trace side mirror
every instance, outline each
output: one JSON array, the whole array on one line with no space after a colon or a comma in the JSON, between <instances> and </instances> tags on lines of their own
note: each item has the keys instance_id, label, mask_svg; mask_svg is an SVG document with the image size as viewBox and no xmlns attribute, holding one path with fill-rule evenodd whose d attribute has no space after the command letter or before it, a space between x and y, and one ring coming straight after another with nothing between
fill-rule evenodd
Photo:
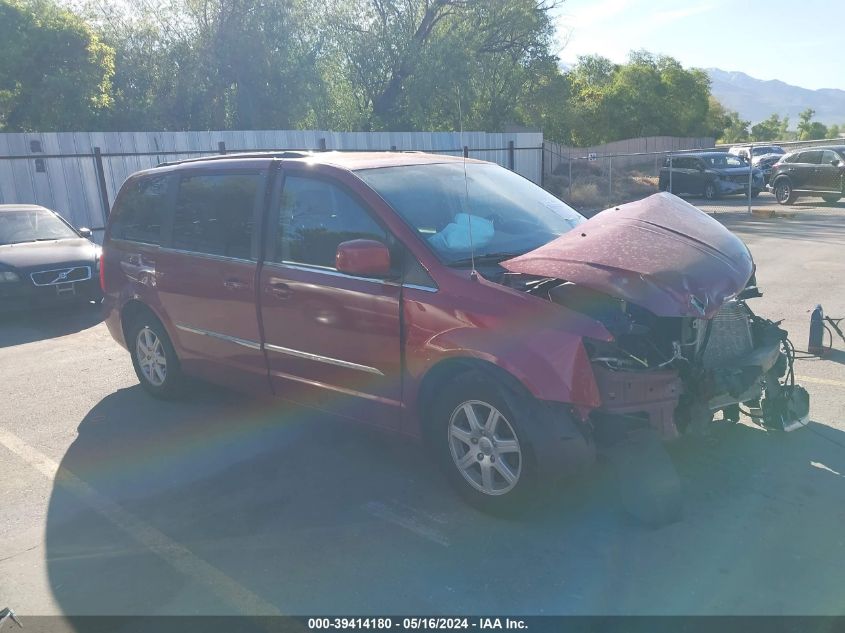
<instances>
[{"instance_id":1,"label":"side mirror","mask_svg":"<svg viewBox=\"0 0 845 633\"><path fill-rule=\"evenodd\" d=\"M91 229L82 227L77 230L81 237L83 237L89 239L91 238L93 234Z\"/></svg>"},{"instance_id":2,"label":"side mirror","mask_svg":"<svg viewBox=\"0 0 845 633\"><path fill-rule=\"evenodd\" d=\"M836 167L840 165L840 160L838 159L833 159L830 164Z\"/></svg>"},{"instance_id":3,"label":"side mirror","mask_svg":"<svg viewBox=\"0 0 845 633\"><path fill-rule=\"evenodd\" d=\"M386 245L374 240L358 239L340 243L337 248L336 255L336 269L340 272L360 276L385 277L390 276L391 272L390 254Z\"/></svg>"}]
</instances>

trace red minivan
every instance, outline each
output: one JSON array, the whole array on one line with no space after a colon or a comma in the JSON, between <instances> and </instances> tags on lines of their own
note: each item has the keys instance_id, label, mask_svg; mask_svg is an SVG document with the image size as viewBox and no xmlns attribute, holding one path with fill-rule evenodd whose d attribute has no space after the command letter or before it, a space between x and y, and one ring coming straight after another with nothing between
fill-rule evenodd
<instances>
[{"instance_id":1,"label":"red minivan","mask_svg":"<svg viewBox=\"0 0 845 633\"><path fill-rule=\"evenodd\" d=\"M154 396L172 397L190 376L315 407L349 419L425 440L458 489L473 502L493 510L524 500L533 488L584 468L595 459L596 447L645 427L667 439L707 426L721 410L723 420L738 421L740 402L755 408L766 427L789 428L807 421L807 394L791 381L791 351L784 330L751 312L745 300L757 295L752 258L746 246L720 224L676 196L663 193L601 213L588 220L535 184L493 163L421 153L284 153L215 156L165 165L133 175L123 184L108 222L101 263L106 322L113 337L128 350L142 386Z\"/></svg>"}]
</instances>

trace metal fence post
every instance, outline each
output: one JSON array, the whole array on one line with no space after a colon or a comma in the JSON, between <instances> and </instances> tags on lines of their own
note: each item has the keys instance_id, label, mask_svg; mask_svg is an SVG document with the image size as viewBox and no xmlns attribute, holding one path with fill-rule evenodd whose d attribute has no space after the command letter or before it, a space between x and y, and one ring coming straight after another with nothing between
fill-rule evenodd
<instances>
[{"instance_id":1,"label":"metal fence post","mask_svg":"<svg viewBox=\"0 0 845 633\"><path fill-rule=\"evenodd\" d=\"M469 150L468 146L464 145L463 148L463 156L464 158L468 158L469 156Z\"/></svg>"},{"instance_id":2,"label":"metal fence post","mask_svg":"<svg viewBox=\"0 0 845 633\"><path fill-rule=\"evenodd\" d=\"M608 157L608 181L609 185L608 194L608 206L611 206L613 203L612 180L612 155Z\"/></svg>"},{"instance_id":3,"label":"metal fence post","mask_svg":"<svg viewBox=\"0 0 845 633\"><path fill-rule=\"evenodd\" d=\"M673 194L673 158L671 152L669 155L669 182L668 191Z\"/></svg>"},{"instance_id":4,"label":"metal fence post","mask_svg":"<svg viewBox=\"0 0 845 633\"><path fill-rule=\"evenodd\" d=\"M326 151L327 147L326 140L325 138L320 138L319 141L319 150L322 151Z\"/></svg>"},{"instance_id":5,"label":"metal fence post","mask_svg":"<svg viewBox=\"0 0 845 633\"><path fill-rule=\"evenodd\" d=\"M104 220L107 219L110 213L110 206L107 189L101 152L100 147L94 147L94 158L95 168L97 175L98 188L99 188Z\"/></svg>"},{"instance_id":6,"label":"metal fence post","mask_svg":"<svg viewBox=\"0 0 845 633\"><path fill-rule=\"evenodd\" d=\"M750 216L751 212L751 208L753 176L753 144L749 146L749 154L748 158L749 166L748 186L747 195L747 211Z\"/></svg>"},{"instance_id":7,"label":"metal fence post","mask_svg":"<svg viewBox=\"0 0 845 633\"><path fill-rule=\"evenodd\" d=\"M569 174L568 187L568 197L571 202L572 196L572 164L571 149L569 148L567 149L568 165Z\"/></svg>"},{"instance_id":8,"label":"metal fence post","mask_svg":"<svg viewBox=\"0 0 845 633\"><path fill-rule=\"evenodd\" d=\"M219 154L224 155L227 153L226 150L225 142L223 141L219 141L218 144L218 150Z\"/></svg>"},{"instance_id":9,"label":"metal fence post","mask_svg":"<svg viewBox=\"0 0 845 633\"><path fill-rule=\"evenodd\" d=\"M545 179L545 140L541 145L539 149L541 154L540 159L540 181L541 187L544 187Z\"/></svg>"},{"instance_id":10,"label":"metal fence post","mask_svg":"<svg viewBox=\"0 0 845 633\"><path fill-rule=\"evenodd\" d=\"M515 165L515 154L514 141L508 141L508 168L513 172Z\"/></svg>"}]
</instances>

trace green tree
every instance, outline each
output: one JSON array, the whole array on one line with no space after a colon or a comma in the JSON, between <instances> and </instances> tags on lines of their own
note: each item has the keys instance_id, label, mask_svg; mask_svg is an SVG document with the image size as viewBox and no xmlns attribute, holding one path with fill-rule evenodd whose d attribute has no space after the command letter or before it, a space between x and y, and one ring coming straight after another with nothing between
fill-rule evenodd
<instances>
[{"instance_id":1,"label":"green tree","mask_svg":"<svg viewBox=\"0 0 845 633\"><path fill-rule=\"evenodd\" d=\"M829 138L838 138L843 129L840 125L836 124L832 124L831 126L828 126L827 130Z\"/></svg>"},{"instance_id":2,"label":"green tree","mask_svg":"<svg viewBox=\"0 0 845 633\"><path fill-rule=\"evenodd\" d=\"M827 127L821 123L812 120L815 115L815 111L811 108L808 108L799 114L799 122L797 127L798 135L798 140L814 140L826 138L828 134Z\"/></svg>"},{"instance_id":3,"label":"green tree","mask_svg":"<svg viewBox=\"0 0 845 633\"><path fill-rule=\"evenodd\" d=\"M786 130L788 123L788 118L786 117L782 120L778 114L773 114L765 120L752 126L751 129L751 140L756 141L764 141L785 140Z\"/></svg>"},{"instance_id":4,"label":"green tree","mask_svg":"<svg viewBox=\"0 0 845 633\"><path fill-rule=\"evenodd\" d=\"M710 97L709 80L704 72L696 69L684 69L677 60L667 56L656 56L644 51L636 51L630 54L628 63L619 65L599 56L582 57L568 75L571 86L570 106L573 123L572 142L581 145L591 145L625 138L654 135L670 135L687 136L709 134L714 127ZM724 126L720 124L715 127L720 133Z\"/></svg>"},{"instance_id":5,"label":"green tree","mask_svg":"<svg viewBox=\"0 0 845 633\"><path fill-rule=\"evenodd\" d=\"M751 121L742 120L737 112L733 111L726 111L725 125L719 142L724 143L735 143L748 141L750 137L748 129Z\"/></svg>"},{"instance_id":6,"label":"green tree","mask_svg":"<svg viewBox=\"0 0 845 633\"><path fill-rule=\"evenodd\" d=\"M98 116L111 105L111 80L114 70L114 52L82 18L49 0L0 0L0 131L39 131L91 129Z\"/></svg>"}]
</instances>

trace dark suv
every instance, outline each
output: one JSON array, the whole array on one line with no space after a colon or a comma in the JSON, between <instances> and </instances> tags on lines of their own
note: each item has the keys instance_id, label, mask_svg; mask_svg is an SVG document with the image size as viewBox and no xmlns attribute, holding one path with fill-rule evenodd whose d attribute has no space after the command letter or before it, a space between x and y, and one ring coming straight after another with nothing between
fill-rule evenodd
<instances>
[{"instance_id":1,"label":"dark suv","mask_svg":"<svg viewBox=\"0 0 845 633\"><path fill-rule=\"evenodd\" d=\"M749 172L751 172L750 185L750 195L755 198L765 186L762 172L750 166L745 159L725 152L712 151L680 154L667 158L659 175L659 190L678 194L682 193L687 194L700 195L709 200L724 195L749 193Z\"/></svg>"},{"instance_id":2,"label":"dark suv","mask_svg":"<svg viewBox=\"0 0 845 633\"><path fill-rule=\"evenodd\" d=\"M807 415L785 405L795 390L778 380L787 372L785 333L770 321L755 317L745 300L758 295L750 251L725 227L677 197L664 193L600 213L589 221L532 182L492 163L419 153L329 153L230 156L166 165L131 176L123 186L110 216L103 249L101 274L107 325L114 338L127 348L142 386L156 397L174 396L186 375L281 398L404 435L424 438L460 492L490 509L532 496L531 489L593 462L597 443L645 430L669 439L712 422L716 410L736 421L739 403L762 398L762 419L780 428Z\"/></svg>"},{"instance_id":3,"label":"dark suv","mask_svg":"<svg viewBox=\"0 0 845 633\"><path fill-rule=\"evenodd\" d=\"M772 191L780 204L790 204L803 195L819 196L829 203L838 202L845 194L845 145L805 148L789 153L773 166L769 179L768 189Z\"/></svg>"}]
</instances>

